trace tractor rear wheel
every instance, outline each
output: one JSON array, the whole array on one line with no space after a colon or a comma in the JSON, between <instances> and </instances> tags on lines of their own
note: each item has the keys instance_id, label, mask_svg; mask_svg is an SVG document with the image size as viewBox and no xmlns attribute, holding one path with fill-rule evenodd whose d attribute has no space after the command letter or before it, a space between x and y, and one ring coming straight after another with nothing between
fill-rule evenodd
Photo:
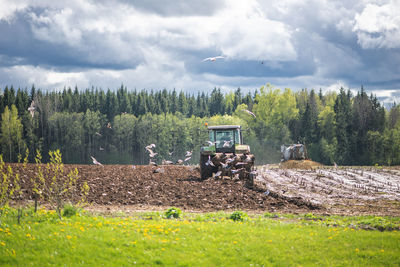
<instances>
[{"instance_id":1,"label":"tractor rear wheel","mask_svg":"<svg viewBox=\"0 0 400 267\"><path fill-rule=\"evenodd\" d=\"M209 155L201 155L200 159L200 163L201 179L204 180L210 177L212 177L213 172L216 172L217 170L217 168L213 166L209 165L206 165L206 163L208 160Z\"/></svg>"}]
</instances>

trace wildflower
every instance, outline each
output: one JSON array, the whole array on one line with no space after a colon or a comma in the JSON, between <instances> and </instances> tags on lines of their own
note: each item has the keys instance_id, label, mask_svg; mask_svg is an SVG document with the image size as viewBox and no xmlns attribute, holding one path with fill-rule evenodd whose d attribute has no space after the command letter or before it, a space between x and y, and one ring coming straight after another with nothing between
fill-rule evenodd
<instances>
[{"instance_id":1,"label":"wildflower","mask_svg":"<svg viewBox=\"0 0 400 267\"><path fill-rule=\"evenodd\" d=\"M359 250L358 247L357 249L356 247L355 252L357 252L358 254Z\"/></svg>"},{"instance_id":2,"label":"wildflower","mask_svg":"<svg viewBox=\"0 0 400 267\"><path fill-rule=\"evenodd\" d=\"M233 244L237 244L237 241L233 241Z\"/></svg>"},{"instance_id":3,"label":"wildflower","mask_svg":"<svg viewBox=\"0 0 400 267\"><path fill-rule=\"evenodd\" d=\"M16 253L14 249L12 249L12 255L15 256L16 256Z\"/></svg>"},{"instance_id":4,"label":"wildflower","mask_svg":"<svg viewBox=\"0 0 400 267\"><path fill-rule=\"evenodd\" d=\"M1 241L0 244L1 246L5 246L5 242Z\"/></svg>"},{"instance_id":5,"label":"wildflower","mask_svg":"<svg viewBox=\"0 0 400 267\"><path fill-rule=\"evenodd\" d=\"M64 232L64 229L60 229L61 232Z\"/></svg>"},{"instance_id":6,"label":"wildflower","mask_svg":"<svg viewBox=\"0 0 400 267\"><path fill-rule=\"evenodd\" d=\"M30 238L32 236L30 235L32 234L28 233L27 232L26 237Z\"/></svg>"},{"instance_id":7,"label":"wildflower","mask_svg":"<svg viewBox=\"0 0 400 267\"><path fill-rule=\"evenodd\" d=\"M136 241L131 241L131 244L136 244L138 242Z\"/></svg>"},{"instance_id":8,"label":"wildflower","mask_svg":"<svg viewBox=\"0 0 400 267\"><path fill-rule=\"evenodd\" d=\"M73 238L69 235L65 236L68 238L66 239L70 239Z\"/></svg>"},{"instance_id":9,"label":"wildflower","mask_svg":"<svg viewBox=\"0 0 400 267\"><path fill-rule=\"evenodd\" d=\"M384 251L384 249L382 249L379 251L383 253Z\"/></svg>"}]
</instances>

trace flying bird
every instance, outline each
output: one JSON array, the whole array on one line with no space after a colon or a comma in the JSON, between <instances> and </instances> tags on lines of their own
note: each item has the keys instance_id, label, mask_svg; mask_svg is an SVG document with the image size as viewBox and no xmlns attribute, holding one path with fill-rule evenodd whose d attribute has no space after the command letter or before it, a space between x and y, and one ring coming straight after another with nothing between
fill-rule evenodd
<instances>
[{"instance_id":1,"label":"flying bird","mask_svg":"<svg viewBox=\"0 0 400 267\"><path fill-rule=\"evenodd\" d=\"M104 148L100 146L99 150L102 151L104 151Z\"/></svg>"},{"instance_id":2,"label":"flying bird","mask_svg":"<svg viewBox=\"0 0 400 267\"><path fill-rule=\"evenodd\" d=\"M211 165L211 166L215 166L211 160L211 158L209 155L208 160L205 164L208 166Z\"/></svg>"},{"instance_id":3,"label":"flying bird","mask_svg":"<svg viewBox=\"0 0 400 267\"><path fill-rule=\"evenodd\" d=\"M155 157L158 153L154 153L151 149L146 150L149 152L149 157L151 158Z\"/></svg>"},{"instance_id":4,"label":"flying bird","mask_svg":"<svg viewBox=\"0 0 400 267\"><path fill-rule=\"evenodd\" d=\"M112 129L110 121L109 123L108 121L107 128Z\"/></svg>"},{"instance_id":5,"label":"flying bird","mask_svg":"<svg viewBox=\"0 0 400 267\"><path fill-rule=\"evenodd\" d=\"M169 155L172 156L172 154L175 152L171 151L173 152L168 152Z\"/></svg>"},{"instance_id":6,"label":"flying bird","mask_svg":"<svg viewBox=\"0 0 400 267\"><path fill-rule=\"evenodd\" d=\"M221 176L222 172L223 171L217 171L219 172L215 173L214 177L216 178Z\"/></svg>"},{"instance_id":7,"label":"flying bird","mask_svg":"<svg viewBox=\"0 0 400 267\"><path fill-rule=\"evenodd\" d=\"M99 162L92 156L91 156L93 163L93 164L103 166L100 162Z\"/></svg>"},{"instance_id":8,"label":"flying bird","mask_svg":"<svg viewBox=\"0 0 400 267\"><path fill-rule=\"evenodd\" d=\"M36 109L34 105L35 105L34 102L35 101L32 101L30 107L28 107L28 111L29 111L33 119L35 110Z\"/></svg>"},{"instance_id":9,"label":"flying bird","mask_svg":"<svg viewBox=\"0 0 400 267\"><path fill-rule=\"evenodd\" d=\"M224 143L223 147L230 147L230 142L231 144L232 140L227 140L229 141L224 141Z\"/></svg>"},{"instance_id":10,"label":"flying bird","mask_svg":"<svg viewBox=\"0 0 400 267\"><path fill-rule=\"evenodd\" d=\"M149 163L149 165L153 166L157 166L158 165L154 162L150 160Z\"/></svg>"},{"instance_id":11,"label":"flying bird","mask_svg":"<svg viewBox=\"0 0 400 267\"><path fill-rule=\"evenodd\" d=\"M246 112L251 115L255 118L256 118L256 115L252 112L246 109L243 109L244 112Z\"/></svg>"},{"instance_id":12,"label":"flying bird","mask_svg":"<svg viewBox=\"0 0 400 267\"><path fill-rule=\"evenodd\" d=\"M162 165L172 165L175 164L171 161L167 160L163 160L162 163Z\"/></svg>"},{"instance_id":13,"label":"flying bird","mask_svg":"<svg viewBox=\"0 0 400 267\"><path fill-rule=\"evenodd\" d=\"M151 144L145 147L146 150L150 150L155 147L157 146L155 144Z\"/></svg>"},{"instance_id":14,"label":"flying bird","mask_svg":"<svg viewBox=\"0 0 400 267\"><path fill-rule=\"evenodd\" d=\"M207 141L210 147L211 146L215 144L215 142Z\"/></svg>"},{"instance_id":15,"label":"flying bird","mask_svg":"<svg viewBox=\"0 0 400 267\"><path fill-rule=\"evenodd\" d=\"M100 132L95 132L95 134L101 137L103 135L99 133Z\"/></svg>"},{"instance_id":16,"label":"flying bird","mask_svg":"<svg viewBox=\"0 0 400 267\"><path fill-rule=\"evenodd\" d=\"M188 157L184 159L185 162L191 159L191 157Z\"/></svg>"},{"instance_id":17,"label":"flying bird","mask_svg":"<svg viewBox=\"0 0 400 267\"><path fill-rule=\"evenodd\" d=\"M190 157L192 155L192 151L186 151L185 157Z\"/></svg>"},{"instance_id":18,"label":"flying bird","mask_svg":"<svg viewBox=\"0 0 400 267\"><path fill-rule=\"evenodd\" d=\"M214 57L209 57L202 60L203 62L207 61L211 61L214 62L218 59L222 59L225 57L221 56L216 56Z\"/></svg>"},{"instance_id":19,"label":"flying bird","mask_svg":"<svg viewBox=\"0 0 400 267\"><path fill-rule=\"evenodd\" d=\"M183 164L183 160L182 159L178 159L176 163L176 164L180 165Z\"/></svg>"}]
</instances>

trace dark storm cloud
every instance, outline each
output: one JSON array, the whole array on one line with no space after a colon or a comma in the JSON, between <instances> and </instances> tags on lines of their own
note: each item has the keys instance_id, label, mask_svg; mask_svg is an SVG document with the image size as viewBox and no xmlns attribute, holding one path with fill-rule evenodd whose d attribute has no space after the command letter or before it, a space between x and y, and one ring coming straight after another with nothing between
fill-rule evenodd
<instances>
[{"instance_id":1,"label":"dark storm cloud","mask_svg":"<svg viewBox=\"0 0 400 267\"><path fill-rule=\"evenodd\" d=\"M306 87L319 88L334 88L342 86L359 89L362 84L366 90L373 90L397 96L387 90L400 88L400 38L396 37L400 28L395 1L383 1L379 5L374 2L313 0L307 1L258 1L254 0L242 1L182 1L129 0L115 1L83 1L73 0L63 3L43 0L38 3L28 1L13 12L0 13L0 88L6 81L15 84L44 83L37 86L56 86L71 85L110 87L119 86L122 82L131 88L167 88L188 89L221 87L228 88L246 87L254 89L269 82L281 88L290 87L295 90ZM224 59L213 62L201 62L205 57L224 55Z\"/></svg>"},{"instance_id":2,"label":"dark storm cloud","mask_svg":"<svg viewBox=\"0 0 400 267\"><path fill-rule=\"evenodd\" d=\"M38 39L32 31L32 22L30 16L25 12L18 12L15 16L11 23L0 19L0 31L5 38L0 38L0 66L10 66L14 64L40 66L45 66L58 69L61 71L73 71L79 69L104 68L118 70L137 67L138 60L117 61L113 56L106 57L108 47L102 47L102 41L105 37L95 32L86 32L82 37L82 44L77 44L74 46L66 42L51 42L47 40ZM45 10L41 9L34 9L28 11L39 15ZM140 59L139 55L136 59Z\"/></svg>"}]
</instances>

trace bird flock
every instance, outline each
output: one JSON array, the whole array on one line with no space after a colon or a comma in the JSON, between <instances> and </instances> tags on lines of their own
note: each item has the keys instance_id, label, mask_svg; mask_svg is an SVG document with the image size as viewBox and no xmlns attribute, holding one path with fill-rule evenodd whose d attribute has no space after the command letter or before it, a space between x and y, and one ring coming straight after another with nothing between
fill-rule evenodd
<instances>
[{"instance_id":1,"label":"bird flock","mask_svg":"<svg viewBox=\"0 0 400 267\"><path fill-rule=\"evenodd\" d=\"M186 151L185 156L184 154L184 159L179 159L175 162L171 160L162 159L162 165L182 165L186 162L187 162L191 159L193 151ZM159 154L157 152L156 154L153 150L156 146L153 142L152 144L145 146L145 149L148 154L150 160L149 161L149 165L156 166L157 166L156 162L154 161L156 156ZM174 152L172 151L173 152L168 152L169 156L172 156Z\"/></svg>"}]
</instances>

